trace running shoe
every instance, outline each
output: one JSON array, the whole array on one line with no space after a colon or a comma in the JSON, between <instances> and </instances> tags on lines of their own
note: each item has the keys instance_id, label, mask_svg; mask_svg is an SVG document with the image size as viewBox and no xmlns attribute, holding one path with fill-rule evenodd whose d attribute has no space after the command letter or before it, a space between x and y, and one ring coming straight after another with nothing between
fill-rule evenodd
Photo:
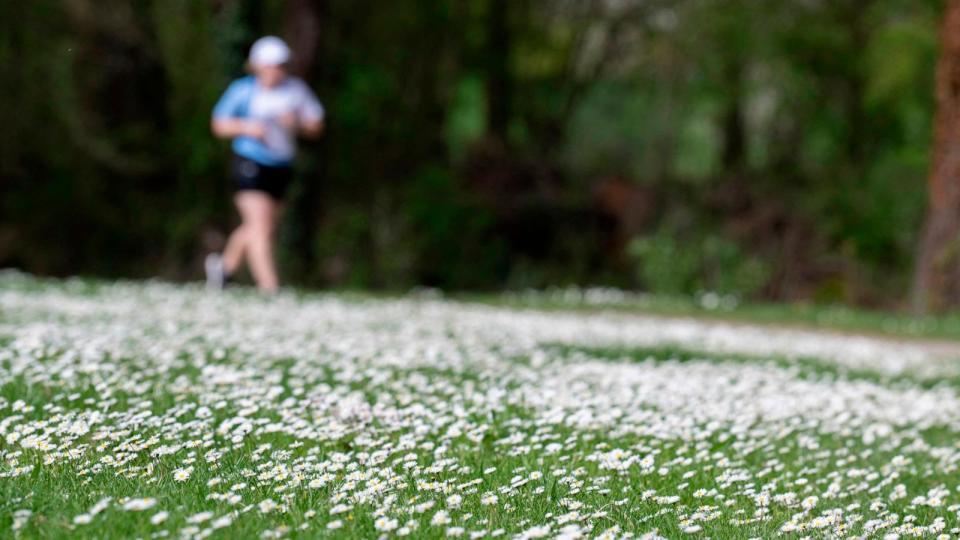
<instances>
[{"instance_id":1,"label":"running shoe","mask_svg":"<svg viewBox=\"0 0 960 540\"><path fill-rule=\"evenodd\" d=\"M206 277L206 284L208 289L215 290L221 290L225 287L226 278L222 256L217 253L209 253L205 259L204 266Z\"/></svg>"}]
</instances>

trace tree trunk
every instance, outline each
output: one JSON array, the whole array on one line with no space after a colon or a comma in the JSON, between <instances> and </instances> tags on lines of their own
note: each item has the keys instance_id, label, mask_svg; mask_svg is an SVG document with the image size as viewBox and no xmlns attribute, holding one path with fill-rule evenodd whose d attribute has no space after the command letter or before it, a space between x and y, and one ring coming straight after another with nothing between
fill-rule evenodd
<instances>
[{"instance_id":1,"label":"tree trunk","mask_svg":"<svg viewBox=\"0 0 960 540\"><path fill-rule=\"evenodd\" d=\"M487 25L487 79L488 129L490 135L501 143L505 143L510 113L510 102L512 91L510 65L511 35L509 24L509 12L510 0L491 0L488 6Z\"/></svg>"},{"instance_id":2,"label":"tree trunk","mask_svg":"<svg viewBox=\"0 0 960 540\"><path fill-rule=\"evenodd\" d=\"M936 72L936 108L931 168L929 176L928 209L916 267L913 296L914 310L921 313L960 306L960 0L950 0L947 5L941 35L941 50Z\"/></svg>"},{"instance_id":3,"label":"tree trunk","mask_svg":"<svg viewBox=\"0 0 960 540\"><path fill-rule=\"evenodd\" d=\"M296 254L293 275L302 282L316 284L318 278L316 244L317 233L321 220L323 194L320 188L326 160L318 160L315 152L304 152L297 171L299 188L289 202L289 247ZM290 68L292 73L310 82L320 55L322 25L325 6L324 0L290 0L285 7L282 32L293 50ZM325 96L319 95L321 102Z\"/></svg>"},{"instance_id":4,"label":"tree trunk","mask_svg":"<svg viewBox=\"0 0 960 540\"><path fill-rule=\"evenodd\" d=\"M323 0L290 0L287 5L284 20L284 34L294 52L291 64L291 72L306 79L312 70L318 52L323 6Z\"/></svg>"},{"instance_id":5,"label":"tree trunk","mask_svg":"<svg viewBox=\"0 0 960 540\"><path fill-rule=\"evenodd\" d=\"M743 99L743 74L744 68L740 58L730 58L725 72L726 84L729 94L729 101L724 112L723 121L724 144L722 155L722 162L725 172L737 174L742 173L746 164L747 136L744 122Z\"/></svg>"}]
</instances>

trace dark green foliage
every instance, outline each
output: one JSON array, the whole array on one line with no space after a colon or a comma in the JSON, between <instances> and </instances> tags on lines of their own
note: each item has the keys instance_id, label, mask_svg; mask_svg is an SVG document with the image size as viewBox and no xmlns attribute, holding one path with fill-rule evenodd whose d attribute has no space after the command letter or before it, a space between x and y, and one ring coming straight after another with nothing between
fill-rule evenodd
<instances>
[{"instance_id":1,"label":"dark green foliage","mask_svg":"<svg viewBox=\"0 0 960 540\"><path fill-rule=\"evenodd\" d=\"M321 31L307 78L329 110L328 135L321 143L306 144L281 237L286 280L306 285L473 288L598 283L676 292L713 289L769 298L820 298L889 305L904 294L923 208L933 105L932 88L941 0L802 1L698 0L607 2L400 0L393 2L330 0L255 2L38 0L0 3L0 262L35 272L195 278L203 252L216 247L234 220L225 173L228 149L209 135L209 110L229 80L241 74L246 47L263 33L289 34L302 5L312 4Z\"/></svg>"}]
</instances>

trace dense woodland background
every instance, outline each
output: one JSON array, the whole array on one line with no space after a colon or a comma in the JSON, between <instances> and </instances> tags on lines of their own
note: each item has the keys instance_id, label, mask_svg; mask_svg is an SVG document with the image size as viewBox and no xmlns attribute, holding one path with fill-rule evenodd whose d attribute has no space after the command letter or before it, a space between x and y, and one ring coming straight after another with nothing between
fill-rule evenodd
<instances>
[{"instance_id":1,"label":"dense woodland background","mask_svg":"<svg viewBox=\"0 0 960 540\"><path fill-rule=\"evenodd\" d=\"M305 146L282 235L284 278L300 285L398 288L421 285L459 289L604 284L682 295L708 289L758 299L836 301L887 307L904 305L909 294L926 206L935 103L934 78L944 1L938 0L291 0L32 0L0 2L0 263L42 273L197 279L204 251L215 248L234 219L225 172L229 146L209 135L210 108L231 79L242 74L245 50L260 34L275 33L287 38L299 55L293 69L308 80L328 109L327 137Z\"/></svg>"}]
</instances>

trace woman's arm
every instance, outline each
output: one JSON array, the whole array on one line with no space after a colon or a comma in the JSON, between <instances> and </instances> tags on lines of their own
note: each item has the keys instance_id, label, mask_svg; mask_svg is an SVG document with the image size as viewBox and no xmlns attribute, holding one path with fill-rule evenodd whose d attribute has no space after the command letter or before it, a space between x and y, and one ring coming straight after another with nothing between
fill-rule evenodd
<instances>
[{"instance_id":1,"label":"woman's arm","mask_svg":"<svg viewBox=\"0 0 960 540\"><path fill-rule=\"evenodd\" d=\"M242 118L222 117L218 118L216 117L211 120L211 129L214 135L220 138L234 138L244 136L262 139L265 135L265 127L261 122Z\"/></svg>"},{"instance_id":2,"label":"woman's arm","mask_svg":"<svg viewBox=\"0 0 960 540\"><path fill-rule=\"evenodd\" d=\"M322 118L318 117L314 118L298 118L297 114L293 113L287 113L279 118L279 123L284 127L295 132L300 136L309 139L316 139L322 134L324 126L324 122Z\"/></svg>"},{"instance_id":3,"label":"woman's arm","mask_svg":"<svg viewBox=\"0 0 960 540\"><path fill-rule=\"evenodd\" d=\"M322 135L324 128L324 121L321 119L308 119L300 123L299 130L300 135L309 139L317 139Z\"/></svg>"},{"instance_id":4,"label":"woman's arm","mask_svg":"<svg viewBox=\"0 0 960 540\"><path fill-rule=\"evenodd\" d=\"M307 85L300 81L301 97L301 101L297 111L296 119L299 121L296 124L298 134L309 139L317 139L322 135L325 125L324 120L326 111L313 92Z\"/></svg>"}]
</instances>

